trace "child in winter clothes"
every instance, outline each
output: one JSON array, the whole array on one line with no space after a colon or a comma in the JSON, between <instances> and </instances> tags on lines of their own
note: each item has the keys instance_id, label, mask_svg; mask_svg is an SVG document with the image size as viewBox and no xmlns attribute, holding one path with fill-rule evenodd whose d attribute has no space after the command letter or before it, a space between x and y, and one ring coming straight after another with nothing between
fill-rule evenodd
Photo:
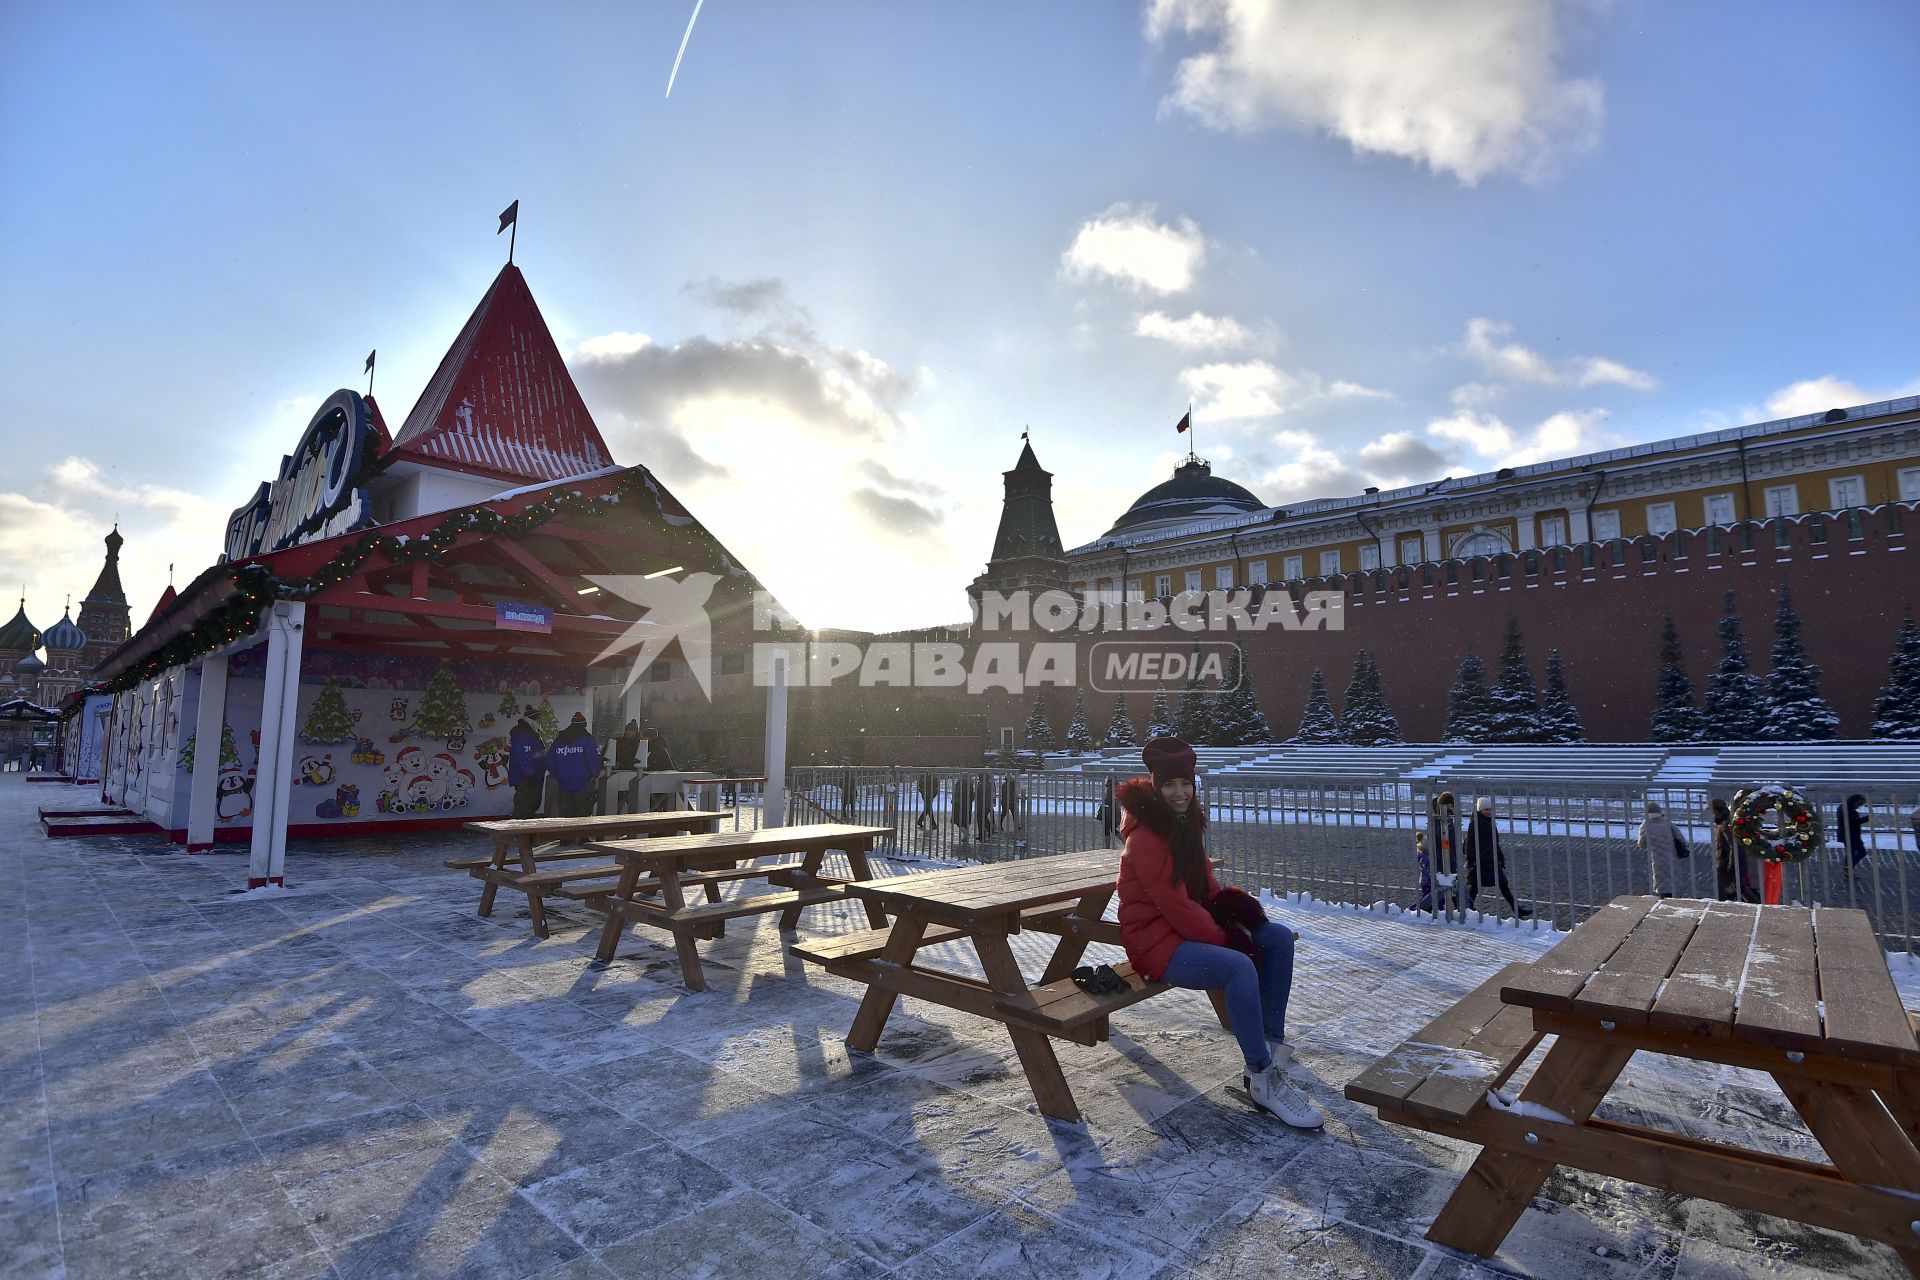
<instances>
[{"instance_id":1,"label":"child in winter clothes","mask_svg":"<svg viewBox=\"0 0 1920 1280\"><path fill-rule=\"evenodd\" d=\"M1152 778L1135 778L1116 787L1116 801L1125 814L1120 828L1124 843L1118 885L1120 938L1135 971L1148 979L1196 990L1224 988L1227 1008L1245 1063L1243 1082L1256 1107L1297 1128L1320 1128L1323 1117L1285 1075L1292 1051L1284 1042L1284 1019L1292 980L1294 936L1286 926L1269 921L1238 937L1216 920L1207 903L1222 892L1204 848L1206 813L1194 793L1196 756L1191 747L1175 737L1159 737L1146 744L1142 755Z\"/></svg>"}]
</instances>

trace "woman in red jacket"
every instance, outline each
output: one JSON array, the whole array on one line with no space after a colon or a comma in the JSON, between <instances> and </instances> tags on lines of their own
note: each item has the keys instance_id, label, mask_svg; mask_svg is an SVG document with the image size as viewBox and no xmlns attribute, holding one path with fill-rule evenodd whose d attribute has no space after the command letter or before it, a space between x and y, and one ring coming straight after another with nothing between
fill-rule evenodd
<instances>
[{"instance_id":1,"label":"woman in red jacket","mask_svg":"<svg viewBox=\"0 0 1920 1280\"><path fill-rule=\"evenodd\" d=\"M1125 844L1118 881L1120 938L1134 970L1146 978L1198 990L1224 988L1228 1012L1245 1061L1243 1083L1256 1107L1297 1128L1319 1128L1322 1115L1285 1076L1292 1049L1284 1042L1284 1019L1292 978L1295 936L1286 926L1269 921L1251 933L1253 955L1232 946L1227 932L1204 905L1221 890L1204 848L1205 812L1194 792L1196 753L1176 737L1159 737L1147 743L1142 753L1152 778L1135 778L1116 787L1116 800L1125 812L1121 830Z\"/></svg>"}]
</instances>

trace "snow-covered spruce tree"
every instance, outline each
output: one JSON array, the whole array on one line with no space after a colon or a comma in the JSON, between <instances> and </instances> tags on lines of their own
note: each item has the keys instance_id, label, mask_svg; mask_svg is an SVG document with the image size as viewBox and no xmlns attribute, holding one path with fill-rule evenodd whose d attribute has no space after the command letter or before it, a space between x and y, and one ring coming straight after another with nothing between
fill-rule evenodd
<instances>
[{"instance_id":1,"label":"snow-covered spruce tree","mask_svg":"<svg viewBox=\"0 0 1920 1280\"><path fill-rule=\"evenodd\" d=\"M1485 667L1478 654L1469 648L1457 672L1455 681L1450 690L1448 708L1442 736L1445 742L1483 743L1491 740L1493 703L1485 684Z\"/></svg>"},{"instance_id":2,"label":"snow-covered spruce tree","mask_svg":"<svg viewBox=\"0 0 1920 1280\"><path fill-rule=\"evenodd\" d=\"M1151 708L1148 739L1174 735L1175 731L1173 716L1164 684L1157 684Z\"/></svg>"},{"instance_id":3,"label":"snow-covered spruce tree","mask_svg":"<svg viewBox=\"0 0 1920 1280\"><path fill-rule=\"evenodd\" d=\"M1353 675L1346 691L1340 726L1344 741L1356 745L1377 745L1403 742L1404 738L1397 720L1387 706L1377 665L1368 650L1361 650L1357 656Z\"/></svg>"},{"instance_id":4,"label":"snow-covered spruce tree","mask_svg":"<svg viewBox=\"0 0 1920 1280\"><path fill-rule=\"evenodd\" d=\"M1734 742L1758 740L1764 721L1763 681L1752 673L1733 591L1728 590L1723 597L1723 616L1717 627L1722 649L1721 657L1704 695L1703 706L1709 738L1715 741Z\"/></svg>"},{"instance_id":5,"label":"snow-covered spruce tree","mask_svg":"<svg viewBox=\"0 0 1920 1280\"><path fill-rule=\"evenodd\" d=\"M1201 669L1201 655L1197 642L1189 655L1189 675L1182 689L1175 717L1175 733L1184 741L1193 746L1215 745L1215 716L1217 696L1209 687Z\"/></svg>"},{"instance_id":6,"label":"snow-covered spruce tree","mask_svg":"<svg viewBox=\"0 0 1920 1280\"><path fill-rule=\"evenodd\" d=\"M1694 701L1691 682L1686 672L1683 651L1670 610L1664 620L1660 654L1660 667L1655 710L1652 716L1651 741L1667 743L1695 742L1705 740L1707 733L1707 723Z\"/></svg>"},{"instance_id":7,"label":"snow-covered spruce tree","mask_svg":"<svg viewBox=\"0 0 1920 1280\"><path fill-rule=\"evenodd\" d=\"M1775 618L1775 638L1771 652L1772 669L1765 679L1763 699L1765 717L1761 732L1764 741L1826 740L1837 737L1839 719L1820 693L1820 669L1811 663L1800 637L1801 622L1792 606L1788 584L1781 582L1779 604Z\"/></svg>"},{"instance_id":8,"label":"snow-covered spruce tree","mask_svg":"<svg viewBox=\"0 0 1920 1280\"><path fill-rule=\"evenodd\" d=\"M1894 649L1889 661L1889 679L1875 701L1875 717L1871 732L1875 738L1920 742L1920 629L1909 606L1895 638Z\"/></svg>"},{"instance_id":9,"label":"snow-covered spruce tree","mask_svg":"<svg viewBox=\"0 0 1920 1280\"><path fill-rule=\"evenodd\" d=\"M1568 743L1584 741L1585 737L1583 725L1567 691L1562 663L1558 650L1549 651L1546 668L1546 680L1540 712L1542 741L1552 743Z\"/></svg>"},{"instance_id":10,"label":"snow-covered spruce tree","mask_svg":"<svg viewBox=\"0 0 1920 1280\"><path fill-rule=\"evenodd\" d=\"M1261 707L1252 683L1251 672L1243 647L1235 640L1216 710L1216 745L1227 746L1259 745L1273 742L1274 735Z\"/></svg>"},{"instance_id":11,"label":"snow-covered spruce tree","mask_svg":"<svg viewBox=\"0 0 1920 1280\"><path fill-rule=\"evenodd\" d=\"M1044 690L1037 690L1032 710L1023 729L1023 738L1027 748L1038 753L1044 753L1054 749L1055 743L1054 733L1045 713L1044 700Z\"/></svg>"},{"instance_id":12,"label":"snow-covered spruce tree","mask_svg":"<svg viewBox=\"0 0 1920 1280\"><path fill-rule=\"evenodd\" d=\"M1303 744L1324 744L1344 741L1329 700L1322 668L1316 667L1312 673L1307 700L1297 731L1291 741Z\"/></svg>"},{"instance_id":13,"label":"snow-covered spruce tree","mask_svg":"<svg viewBox=\"0 0 1920 1280\"><path fill-rule=\"evenodd\" d=\"M1509 626L1501 657L1499 679L1491 693L1492 709L1489 739L1498 743L1533 743L1542 741L1538 700L1517 620L1510 614Z\"/></svg>"},{"instance_id":14,"label":"snow-covered spruce tree","mask_svg":"<svg viewBox=\"0 0 1920 1280\"><path fill-rule=\"evenodd\" d=\"M1105 747L1137 747L1141 744L1127 708L1124 694L1116 694L1114 708L1102 741Z\"/></svg>"},{"instance_id":15,"label":"snow-covered spruce tree","mask_svg":"<svg viewBox=\"0 0 1920 1280\"><path fill-rule=\"evenodd\" d=\"M1064 740L1067 748L1074 751L1090 751L1094 744L1086 715L1084 687L1078 687L1076 693L1072 718Z\"/></svg>"}]
</instances>

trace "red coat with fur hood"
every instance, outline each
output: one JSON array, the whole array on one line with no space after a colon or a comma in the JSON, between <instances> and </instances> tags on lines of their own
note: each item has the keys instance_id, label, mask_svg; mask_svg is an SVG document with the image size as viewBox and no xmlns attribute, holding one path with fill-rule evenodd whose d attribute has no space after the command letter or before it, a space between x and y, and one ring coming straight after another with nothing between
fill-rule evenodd
<instances>
[{"instance_id":1,"label":"red coat with fur hood","mask_svg":"<svg viewBox=\"0 0 1920 1280\"><path fill-rule=\"evenodd\" d=\"M1121 826L1124 848L1117 885L1119 900L1118 919L1122 944L1134 970L1150 980L1160 981L1179 943L1186 940L1226 946L1226 934L1202 904L1194 901L1183 884L1173 880L1171 841L1175 817L1150 778L1141 776L1118 785L1114 797L1125 813ZM1208 894L1220 891L1210 859L1207 866Z\"/></svg>"}]
</instances>

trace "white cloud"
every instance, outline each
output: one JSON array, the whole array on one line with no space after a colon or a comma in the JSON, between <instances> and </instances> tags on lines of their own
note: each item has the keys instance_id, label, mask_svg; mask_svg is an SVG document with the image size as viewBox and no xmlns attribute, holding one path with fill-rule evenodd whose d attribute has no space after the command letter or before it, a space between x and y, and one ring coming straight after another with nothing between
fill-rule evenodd
<instances>
[{"instance_id":1,"label":"white cloud","mask_svg":"<svg viewBox=\"0 0 1920 1280\"><path fill-rule=\"evenodd\" d=\"M1205 257L1205 240L1196 224L1185 217L1166 225L1155 220L1153 207L1116 204L1099 216L1080 225L1062 260L1062 274L1073 280L1111 279L1137 291L1168 295L1189 289Z\"/></svg>"},{"instance_id":2,"label":"white cloud","mask_svg":"<svg viewBox=\"0 0 1920 1280\"><path fill-rule=\"evenodd\" d=\"M1603 90L1595 80L1569 77L1560 69L1556 6L1546 0L1476 0L1438 10L1426 0L1372 0L1363 6L1335 0L1149 0L1146 10L1147 36L1158 43L1178 34L1204 46L1180 62L1162 111L1183 111L1211 128L1249 132L1280 124L1338 137L1359 153L1401 157L1471 185L1498 171L1534 178L1598 139L1603 115Z\"/></svg>"},{"instance_id":3,"label":"white cloud","mask_svg":"<svg viewBox=\"0 0 1920 1280\"><path fill-rule=\"evenodd\" d=\"M1606 384L1621 385L1635 390L1652 391L1658 387L1658 379L1613 360L1601 357L1577 356L1559 365L1518 342L1507 341L1514 329L1511 325L1482 317L1470 319L1460 350L1494 377L1546 385L1568 385L1582 387ZM1462 387L1454 392L1456 404L1475 402L1461 399ZM1499 391L1469 383L1478 389L1475 394Z\"/></svg>"},{"instance_id":4,"label":"white cloud","mask_svg":"<svg viewBox=\"0 0 1920 1280\"><path fill-rule=\"evenodd\" d=\"M1136 335L1168 343L1184 350L1194 351L1251 348L1270 349L1277 344L1277 334L1270 329L1256 330L1229 316L1210 316L1196 310L1185 317L1174 317L1160 311L1151 311L1137 318Z\"/></svg>"},{"instance_id":5,"label":"white cloud","mask_svg":"<svg viewBox=\"0 0 1920 1280\"><path fill-rule=\"evenodd\" d=\"M616 360L648 347L652 341L649 335L636 332L618 331L586 339L577 346L572 354L575 359L587 361L606 360Z\"/></svg>"},{"instance_id":6,"label":"white cloud","mask_svg":"<svg viewBox=\"0 0 1920 1280\"><path fill-rule=\"evenodd\" d=\"M1619 446L1628 442L1603 427L1607 414L1601 409L1556 412L1530 430L1517 430L1495 415L1466 410L1428 422L1427 431L1435 437L1464 445L1493 466L1520 466Z\"/></svg>"},{"instance_id":7,"label":"white cloud","mask_svg":"<svg viewBox=\"0 0 1920 1280\"><path fill-rule=\"evenodd\" d=\"M1276 417L1310 404L1331 400L1364 399L1395 399L1391 393L1344 380L1326 381L1311 371L1291 373L1265 360L1222 362L1186 368L1178 377L1194 404L1196 414L1203 419L1243 420Z\"/></svg>"},{"instance_id":8,"label":"white cloud","mask_svg":"<svg viewBox=\"0 0 1920 1280\"><path fill-rule=\"evenodd\" d=\"M1447 470L1449 463L1446 457L1411 432L1403 431L1390 433L1363 446L1358 453L1358 462L1381 488L1395 488L1438 478Z\"/></svg>"},{"instance_id":9,"label":"white cloud","mask_svg":"<svg viewBox=\"0 0 1920 1280\"><path fill-rule=\"evenodd\" d=\"M1267 438L1270 443L1292 456L1288 461L1268 466L1252 487L1265 501L1280 505L1320 498L1358 495L1370 486L1389 489L1439 478L1450 466L1447 457L1410 432L1391 432L1352 450L1331 447L1314 434L1299 430L1280 430Z\"/></svg>"},{"instance_id":10,"label":"white cloud","mask_svg":"<svg viewBox=\"0 0 1920 1280\"><path fill-rule=\"evenodd\" d=\"M1456 408L1478 408L1490 404L1504 396L1506 389L1502 386L1473 382L1454 388L1450 395L1450 400Z\"/></svg>"},{"instance_id":11,"label":"white cloud","mask_svg":"<svg viewBox=\"0 0 1920 1280\"><path fill-rule=\"evenodd\" d=\"M1772 394L1766 402L1765 416L1771 420L1826 412L1833 408L1847 408L1916 394L1920 394L1920 380L1887 390L1867 390L1852 382L1830 375L1796 382Z\"/></svg>"}]
</instances>

